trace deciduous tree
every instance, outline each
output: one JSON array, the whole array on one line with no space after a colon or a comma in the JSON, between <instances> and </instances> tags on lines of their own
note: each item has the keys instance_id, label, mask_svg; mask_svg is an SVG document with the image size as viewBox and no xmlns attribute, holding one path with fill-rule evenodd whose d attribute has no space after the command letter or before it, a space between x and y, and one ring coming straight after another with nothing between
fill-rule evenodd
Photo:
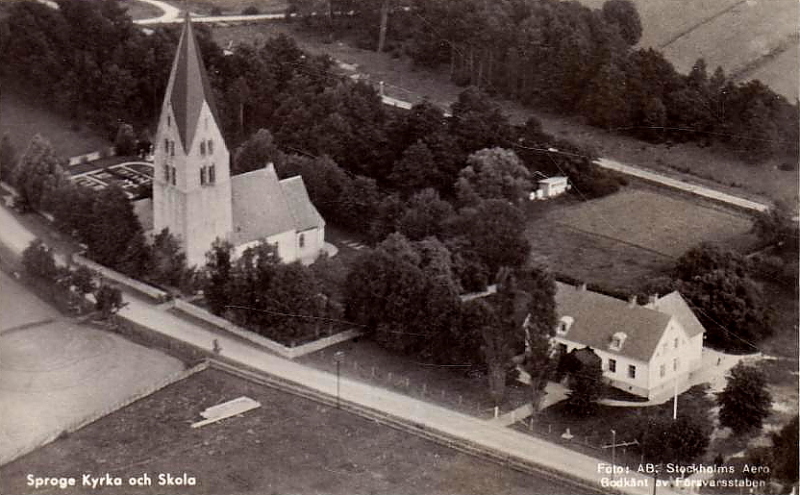
<instances>
[{"instance_id":1,"label":"deciduous tree","mask_svg":"<svg viewBox=\"0 0 800 495\"><path fill-rule=\"evenodd\" d=\"M729 371L727 384L724 390L718 394L717 399L720 406L719 419L721 426L730 427L737 435L752 429L760 429L764 420L770 413L773 398L767 389L766 379L763 372L753 367L740 363Z\"/></svg>"}]
</instances>

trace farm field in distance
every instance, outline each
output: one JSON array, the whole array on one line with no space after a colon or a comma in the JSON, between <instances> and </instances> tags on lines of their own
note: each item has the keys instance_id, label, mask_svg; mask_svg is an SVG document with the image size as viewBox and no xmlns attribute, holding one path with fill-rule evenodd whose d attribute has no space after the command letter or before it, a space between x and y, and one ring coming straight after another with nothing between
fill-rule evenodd
<instances>
[{"instance_id":1,"label":"farm field in distance","mask_svg":"<svg viewBox=\"0 0 800 495\"><path fill-rule=\"evenodd\" d=\"M643 33L640 46L660 49L679 71L688 72L699 57L705 58L710 73L719 65L729 74L736 74L747 68L747 73L741 75L747 79L757 78L793 102L797 97L799 64L797 54L797 22L800 4L795 0L633 0L642 19ZM579 0L585 5L595 8L601 8L605 0ZM781 53L786 50L795 56L765 56L776 51Z\"/></svg>"},{"instance_id":2,"label":"farm field in distance","mask_svg":"<svg viewBox=\"0 0 800 495\"><path fill-rule=\"evenodd\" d=\"M111 144L94 132L91 128L83 126L77 131L73 129L72 122L56 113L54 110L41 107L28 102L18 95L8 90L2 92L0 99L0 136L8 134L13 145L19 157L23 154L31 138L38 133L49 141L57 154L65 158L96 151L107 147Z\"/></svg>"},{"instance_id":3,"label":"farm field in distance","mask_svg":"<svg viewBox=\"0 0 800 495\"><path fill-rule=\"evenodd\" d=\"M545 214L530 222L525 230L532 247L532 259L555 270L587 282L593 282L616 288L634 290L660 271L673 265L675 260L692 247L704 242L720 244L733 249L745 250L757 241L750 232L752 222L747 216L710 204L699 203L695 200L645 187L629 186L616 194L599 199L569 205L554 203Z\"/></svg>"},{"instance_id":4,"label":"farm field in distance","mask_svg":"<svg viewBox=\"0 0 800 495\"><path fill-rule=\"evenodd\" d=\"M187 493L187 487L155 487L156 473L186 473L197 478L197 485L190 488L191 494L247 493L338 494L464 494L503 493L509 495L567 493L575 492L572 487L529 475L459 452L410 434L326 405L257 384L211 368L176 383L0 469L5 495L28 493L25 483L26 473L45 473L49 476L76 476L80 484L80 473L107 473L125 478L147 472L154 478L154 487L125 488L124 493ZM196 429L189 427L205 408L244 395L261 402L261 407L238 416ZM84 488L70 489L38 490L37 493L86 493Z\"/></svg>"}]
</instances>

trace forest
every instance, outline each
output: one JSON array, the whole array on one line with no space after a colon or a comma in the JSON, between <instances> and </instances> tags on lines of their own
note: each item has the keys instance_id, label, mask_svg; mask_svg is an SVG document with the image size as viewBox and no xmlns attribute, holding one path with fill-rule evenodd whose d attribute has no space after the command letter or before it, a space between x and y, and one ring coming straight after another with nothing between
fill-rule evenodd
<instances>
[{"instance_id":1,"label":"forest","mask_svg":"<svg viewBox=\"0 0 800 495\"><path fill-rule=\"evenodd\" d=\"M408 56L421 68L444 68L455 84L477 86L488 93L563 114L583 116L590 124L651 142L697 142L704 146L716 143L732 150L747 162L758 163L774 157L798 162L798 107L758 81L734 82L719 68L707 67L704 59L697 60L689 74L680 74L660 51L636 47L643 31L638 12L630 0L607 0L600 9L593 10L575 2L556 0L360 0L294 0L290 3L312 29L331 30L344 37L351 35L361 48L383 49L395 57ZM331 4L332 17L305 15L319 8L321 4Z\"/></svg>"}]
</instances>

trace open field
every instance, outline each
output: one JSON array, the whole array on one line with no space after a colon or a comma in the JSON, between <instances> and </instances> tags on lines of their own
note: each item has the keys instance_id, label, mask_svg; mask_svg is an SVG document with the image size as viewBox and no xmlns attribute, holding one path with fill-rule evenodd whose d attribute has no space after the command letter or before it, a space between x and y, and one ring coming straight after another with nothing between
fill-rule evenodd
<instances>
[{"instance_id":1,"label":"open field","mask_svg":"<svg viewBox=\"0 0 800 495\"><path fill-rule=\"evenodd\" d=\"M0 360L0 458L6 457L19 449L59 432L68 426L128 398L137 392L183 369L183 364L178 360L129 342L121 337L92 328L77 325L58 317L54 310L26 290L21 284L0 271L1 300L0 307Z\"/></svg>"},{"instance_id":2,"label":"open field","mask_svg":"<svg viewBox=\"0 0 800 495\"><path fill-rule=\"evenodd\" d=\"M239 15L246 9L250 7L255 7L260 14L283 13L288 6L287 0L182 0L179 2L170 2L174 5L182 9L188 9L195 14L206 15L211 15L214 8L219 8L221 15Z\"/></svg>"},{"instance_id":3,"label":"open field","mask_svg":"<svg viewBox=\"0 0 800 495\"><path fill-rule=\"evenodd\" d=\"M132 20L156 17L160 16L163 13L162 10L150 4L136 0L121 0L121 5L128 10L126 11Z\"/></svg>"},{"instance_id":4,"label":"open field","mask_svg":"<svg viewBox=\"0 0 800 495\"><path fill-rule=\"evenodd\" d=\"M0 100L0 113L2 117L0 121L0 135L7 133L19 156L23 154L31 138L37 133L49 140L56 153L64 158L70 157L99 150L108 147L110 143L96 134L89 128L83 127L78 131L73 130L72 122L47 109L33 105L17 95L8 91L3 91Z\"/></svg>"},{"instance_id":5,"label":"open field","mask_svg":"<svg viewBox=\"0 0 800 495\"><path fill-rule=\"evenodd\" d=\"M797 96L800 65L798 61L795 42L787 46L786 41L796 37L798 15L800 4L794 0L634 0L642 20L643 34L639 46L655 48L662 51L680 72L688 72L698 58L704 58L711 72L719 65L729 74L736 74L746 67L754 65L759 69L742 76L746 79L759 79L793 102ZM601 8L605 0L580 0L582 4L595 8ZM776 50L792 52L794 56L781 56L777 58L764 58L768 54Z\"/></svg>"},{"instance_id":6,"label":"open field","mask_svg":"<svg viewBox=\"0 0 800 495\"><path fill-rule=\"evenodd\" d=\"M26 473L79 477L82 472L127 477L150 473L154 486L136 489L131 487L105 489L104 493L118 494L153 493L211 494L246 493L273 494L433 494L554 494L575 492L572 488L518 472L447 448L423 439L328 406L249 382L218 370L207 370L166 388L0 469L5 494L29 493L24 485ZM189 426L205 408L243 395L253 398L263 404L260 408L202 428L193 429ZM157 473L186 473L197 478L197 485L190 487L155 487ZM85 493L85 488L41 491L36 493Z\"/></svg>"},{"instance_id":7,"label":"open field","mask_svg":"<svg viewBox=\"0 0 800 495\"><path fill-rule=\"evenodd\" d=\"M702 242L718 243L732 248L744 250L756 241L749 233L751 222L747 217L679 196L643 187L629 186L618 193L596 200L572 204L568 199L549 205L546 213L537 216L527 225L526 234L532 246L532 258L558 272L566 274L587 282L593 282L616 288L634 290L658 272L673 265L676 258L692 247Z\"/></svg>"}]
</instances>

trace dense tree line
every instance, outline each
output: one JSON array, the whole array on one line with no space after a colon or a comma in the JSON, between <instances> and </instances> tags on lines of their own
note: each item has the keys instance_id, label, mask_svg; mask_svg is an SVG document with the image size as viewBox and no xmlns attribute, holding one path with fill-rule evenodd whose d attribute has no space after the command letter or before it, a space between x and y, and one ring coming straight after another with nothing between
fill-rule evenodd
<instances>
[{"instance_id":1,"label":"dense tree line","mask_svg":"<svg viewBox=\"0 0 800 495\"><path fill-rule=\"evenodd\" d=\"M493 401L502 402L507 375L512 368L511 357L527 352L526 366L533 377L532 386L534 398L541 394L547 376L539 376L548 369L549 339L555 327L554 281L546 272L535 268L504 269L499 279L497 294L462 302L459 296L460 286L453 255L446 245L432 236L415 242L395 232L374 249L366 252L356 261L345 282L346 317L364 326L367 335L386 348L430 363L460 365L466 369L485 369Z\"/></svg>"},{"instance_id":2,"label":"dense tree line","mask_svg":"<svg viewBox=\"0 0 800 495\"><path fill-rule=\"evenodd\" d=\"M652 142L671 141L675 142L696 141L704 145L717 142L737 152L744 159L755 162L775 156L786 156L795 164L798 156L798 107L757 81L735 83L720 69L711 72L701 58L687 75L679 74L668 60L657 50L636 48L643 29L636 7L628 0L609 0L597 11L575 2L528 0L416 0L404 9L410 2L391 1L388 36L394 52L405 51L418 65L430 67L446 66L455 83L475 86L532 105L542 106L561 112L583 114L592 125L621 131ZM330 0L336 10L341 3L355 15L335 17L332 22L351 29L376 46L380 2L342 2ZM313 2L295 0L296 4Z\"/></svg>"},{"instance_id":3,"label":"dense tree line","mask_svg":"<svg viewBox=\"0 0 800 495\"><path fill-rule=\"evenodd\" d=\"M209 307L212 312L268 338L290 345L298 344L330 334L351 326L342 320L343 312L338 291L343 282L344 274L336 261L323 257L310 267L305 266L298 262L287 264L281 262L275 246L264 242L248 248L239 257L235 255L233 246L226 241L218 240L207 253L204 292Z\"/></svg>"},{"instance_id":4,"label":"dense tree line","mask_svg":"<svg viewBox=\"0 0 800 495\"><path fill-rule=\"evenodd\" d=\"M757 267L751 261L739 253L711 245L703 244L688 251L679 258L670 276L650 281L647 288L650 293L665 293L677 289L687 301L706 330L706 344L726 350L743 351L754 351L756 343L772 334L772 308L759 281L753 277Z\"/></svg>"}]
</instances>

